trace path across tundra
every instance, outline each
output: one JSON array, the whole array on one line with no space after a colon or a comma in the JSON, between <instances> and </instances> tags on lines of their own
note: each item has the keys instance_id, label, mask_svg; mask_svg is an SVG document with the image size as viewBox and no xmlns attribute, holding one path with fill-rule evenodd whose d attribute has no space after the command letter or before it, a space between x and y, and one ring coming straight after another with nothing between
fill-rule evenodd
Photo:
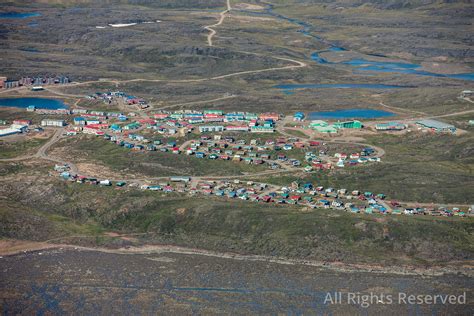
<instances>
[{"instance_id":1,"label":"path across tundra","mask_svg":"<svg viewBox=\"0 0 474 316\"><path fill-rule=\"evenodd\" d=\"M208 44L209 46L213 46L212 37L217 33L215 29L214 28L222 24L225 18L226 14L230 12L231 10L230 0L227 0L226 3L226 10L225 10L220 13L220 17L217 23L213 24L214 25L205 26L204 28L210 32L207 37Z\"/></svg>"},{"instance_id":2,"label":"path across tundra","mask_svg":"<svg viewBox=\"0 0 474 316\"><path fill-rule=\"evenodd\" d=\"M279 67L274 67L263 69L243 71L236 72L227 74L204 78L171 80L163 79L154 79L140 78L121 80L106 79L80 82L74 82L64 86L64 87L85 85L96 83L113 83L117 85L125 83L138 82L157 82L180 83L202 82L223 79L241 75L252 74L274 71L297 69L298 68L306 67L309 65L304 62L290 58L285 57L269 56L257 53L244 51L237 51L241 53L258 56L262 56L292 63L292 65L290 65ZM209 46L213 46L212 39L217 32L214 28L222 24L224 21L226 14L232 10L230 0L226 0L226 9L220 13L220 17L217 23L203 27L210 32L207 36L207 41Z\"/></svg>"}]
</instances>

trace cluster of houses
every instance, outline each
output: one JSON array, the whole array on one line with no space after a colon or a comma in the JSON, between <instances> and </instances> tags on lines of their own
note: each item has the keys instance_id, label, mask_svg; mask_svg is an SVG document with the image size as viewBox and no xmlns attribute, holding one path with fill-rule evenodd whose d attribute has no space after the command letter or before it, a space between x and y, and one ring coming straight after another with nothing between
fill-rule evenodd
<instances>
[{"instance_id":1,"label":"cluster of houses","mask_svg":"<svg viewBox=\"0 0 474 316\"><path fill-rule=\"evenodd\" d=\"M408 207L403 207L396 201L387 202L385 195L381 193L377 194L355 190L350 192L346 189L337 189L329 187L317 186L309 182L295 181L288 186L280 187L252 181L229 180L208 181L202 180L192 184L191 177L183 176L171 177L167 180L163 180L155 184L128 183L124 181L111 181L106 179L102 180L95 178L71 174L67 165L56 165L55 170L62 179L73 182L87 184L121 188L126 186L149 191L157 191L165 193L186 193L193 196L197 195L212 196L230 199L238 199L251 202L266 203L272 203L282 205L299 205L314 209L321 208L345 211L353 213L407 215L457 216L463 217L472 214L472 208L466 211L458 208L436 207L425 208L419 207L412 208Z\"/></svg>"},{"instance_id":2,"label":"cluster of houses","mask_svg":"<svg viewBox=\"0 0 474 316\"><path fill-rule=\"evenodd\" d=\"M246 112L237 112L225 113L220 110L206 110L202 112L196 111L187 111L165 112L156 113L152 116L157 120L173 126L177 124L184 125L192 125L201 124L198 128L201 133L230 131L235 132L271 133L275 131L275 123L280 120L281 116L277 113L263 113L259 114ZM227 125L221 123L232 123Z\"/></svg>"},{"instance_id":3,"label":"cluster of houses","mask_svg":"<svg viewBox=\"0 0 474 316\"><path fill-rule=\"evenodd\" d=\"M248 141L231 136L219 135L203 135L198 139L189 141L187 146L179 146L175 140L168 141L157 139L152 140L137 133L107 134L107 124L95 124L91 126L87 125L82 127L82 133L98 135L119 146L135 151L157 151L188 155L200 159L220 160L238 162L244 162L248 164L259 165L265 164L271 169L278 169L285 165L291 167L302 168L306 172L332 169L336 167L342 167L380 161L373 148L365 148L358 152L348 154L336 152L333 159L328 154L328 150L324 145L316 141L304 142L294 138L279 137L275 139L260 140L254 139ZM304 161L287 156L284 152L295 149L305 150ZM68 131L68 135L75 135L76 131ZM317 147L318 151L314 152Z\"/></svg>"},{"instance_id":4,"label":"cluster of houses","mask_svg":"<svg viewBox=\"0 0 474 316\"><path fill-rule=\"evenodd\" d=\"M134 134L130 133L124 138L113 135L103 134L104 138L120 146L136 151L156 151L167 152L175 154L185 154L199 159L220 160L239 162L244 162L248 164L260 165L267 164L272 169L278 169L282 163L286 163L296 167L300 166L301 162L295 159L291 159L282 154L272 156L270 151L278 151L283 149L276 144L284 144L285 148L292 147L286 140L280 139L276 141L267 141L261 145L258 140L252 140L248 143L244 140L237 140L233 137L223 137L217 134L213 139L209 136L202 136L200 140L192 140L188 147L181 150L176 141L172 140L166 142L161 140L156 140L152 141L139 134Z\"/></svg>"},{"instance_id":5,"label":"cluster of houses","mask_svg":"<svg viewBox=\"0 0 474 316\"><path fill-rule=\"evenodd\" d=\"M103 130L108 128L115 133L125 133L143 128L151 129L155 131L159 134L168 135L174 135L181 131L184 133L189 133L196 129L201 133L236 132L271 133L275 132L275 124L281 117L275 113L253 114L255 113L224 113L218 110L212 110L201 112L192 111L178 112L164 112L156 113L151 117L143 117L130 122L126 122L130 118L120 113L115 113L74 109L59 112L62 114L79 114L73 120L74 126L70 128L71 133L82 131L92 134L103 135ZM230 123L225 125L207 125L212 122ZM109 119L114 119L118 121L107 126ZM134 115L130 112L128 116Z\"/></svg>"},{"instance_id":6,"label":"cluster of houses","mask_svg":"<svg viewBox=\"0 0 474 316\"><path fill-rule=\"evenodd\" d=\"M96 92L95 94L89 95L86 98L90 100L100 100L107 104L111 104L113 102L117 100L121 100L124 104L131 105L138 105L142 109L148 108L149 106L147 101L141 98L131 95L125 93L120 91L115 91L113 92Z\"/></svg>"},{"instance_id":7,"label":"cluster of houses","mask_svg":"<svg viewBox=\"0 0 474 316\"><path fill-rule=\"evenodd\" d=\"M34 77L23 77L18 80L10 80L6 77L0 77L0 88L8 89L13 88L24 86L33 86L37 89L44 85L67 84L71 82L70 81L69 77L59 75L61 76L48 76L40 77L42 76Z\"/></svg>"}]
</instances>

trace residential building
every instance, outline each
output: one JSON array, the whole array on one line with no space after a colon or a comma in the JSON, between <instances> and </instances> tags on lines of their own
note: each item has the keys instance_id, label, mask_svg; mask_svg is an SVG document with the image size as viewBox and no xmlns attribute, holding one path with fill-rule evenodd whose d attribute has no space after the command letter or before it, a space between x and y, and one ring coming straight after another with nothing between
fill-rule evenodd
<instances>
[{"instance_id":1,"label":"residential building","mask_svg":"<svg viewBox=\"0 0 474 316\"><path fill-rule=\"evenodd\" d=\"M230 125L225 127L225 129L228 131L240 131L247 132L249 129L249 127L245 125Z\"/></svg>"},{"instance_id":2,"label":"residential building","mask_svg":"<svg viewBox=\"0 0 474 316\"><path fill-rule=\"evenodd\" d=\"M272 133L274 132L274 128L273 127L257 126L252 126L251 128L251 132L254 133Z\"/></svg>"},{"instance_id":3,"label":"residential building","mask_svg":"<svg viewBox=\"0 0 474 316\"><path fill-rule=\"evenodd\" d=\"M303 121L305 117L305 114L302 112L296 112L294 115L293 120L296 121Z\"/></svg>"},{"instance_id":4,"label":"residential building","mask_svg":"<svg viewBox=\"0 0 474 316\"><path fill-rule=\"evenodd\" d=\"M45 119L44 118L41 122L41 126L45 126L60 127L66 126L66 122L63 120Z\"/></svg>"},{"instance_id":5,"label":"residential building","mask_svg":"<svg viewBox=\"0 0 474 316\"><path fill-rule=\"evenodd\" d=\"M199 126L199 129L200 133L211 132L220 132L224 131L224 126L218 125L210 125L208 126Z\"/></svg>"}]
</instances>

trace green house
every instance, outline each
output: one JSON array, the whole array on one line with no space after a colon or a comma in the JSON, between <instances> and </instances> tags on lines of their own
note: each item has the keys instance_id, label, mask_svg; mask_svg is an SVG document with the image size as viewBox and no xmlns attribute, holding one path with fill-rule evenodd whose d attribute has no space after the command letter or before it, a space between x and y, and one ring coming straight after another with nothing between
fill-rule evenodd
<instances>
[{"instance_id":1,"label":"green house","mask_svg":"<svg viewBox=\"0 0 474 316\"><path fill-rule=\"evenodd\" d=\"M363 125L362 124L360 121L356 120L353 120L351 121L337 122L333 124L333 127L337 129L361 129Z\"/></svg>"}]
</instances>

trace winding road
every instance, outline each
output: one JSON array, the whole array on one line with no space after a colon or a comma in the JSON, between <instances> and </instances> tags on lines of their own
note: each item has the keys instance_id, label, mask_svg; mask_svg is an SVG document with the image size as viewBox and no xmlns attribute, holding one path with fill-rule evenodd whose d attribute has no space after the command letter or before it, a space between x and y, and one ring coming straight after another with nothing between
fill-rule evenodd
<instances>
[{"instance_id":1,"label":"winding road","mask_svg":"<svg viewBox=\"0 0 474 316\"><path fill-rule=\"evenodd\" d=\"M217 33L215 29L214 28L222 24L224 21L226 14L230 12L231 10L230 0L228 0L226 1L227 9L221 12L220 15L218 22L212 25L207 26L203 27L210 32L207 37L208 46L213 46L212 37Z\"/></svg>"},{"instance_id":2,"label":"winding road","mask_svg":"<svg viewBox=\"0 0 474 316\"><path fill-rule=\"evenodd\" d=\"M304 62L290 58L285 57L271 56L245 51L237 51L241 53L258 56L261 56L291 63L291 65L277 67L273 67L262 69L242 71L221 75L203 78L191 79L181 79L177 80L167 79L156 79L138 78L122 80L104 79L80 82L73 82L64 86L64 87L79 86L97 83L114 83L117 88L119 84L138 82L152 82L175 83L184 83L203 82L224 79L244 75L261 73L275 71L291 70L309 66ZM207 36L207 41L209 46L213 46L212 39L217 32L214 28L222 24L225 18L226 14L232 10L230 0L226 0L227 9L221 12L218 22L212 25L203 27L210 32ZM62 93L55 91L49 90L50 92L65 96L78 97L75 95Z\"/></svg>"},{"instance_id":3,"label":"winding road","mask_svg":"<svg viewBox=\"0 0 474 316\"><path fill-rule=\"evenodd\" d=\"M67 164L71 167L71 172L78 174L78 169L73 163L64 161L64 160L54 157L48 156L47 151L56 143L64 137L64 128L58 128L54 133L52 137L44 144L40 147L34 155L28 155L11 158L0 159L0 162L14 162L27 160L34 159L42 159L46 160L60 164Z\"/></svg>"}]
</instances>

